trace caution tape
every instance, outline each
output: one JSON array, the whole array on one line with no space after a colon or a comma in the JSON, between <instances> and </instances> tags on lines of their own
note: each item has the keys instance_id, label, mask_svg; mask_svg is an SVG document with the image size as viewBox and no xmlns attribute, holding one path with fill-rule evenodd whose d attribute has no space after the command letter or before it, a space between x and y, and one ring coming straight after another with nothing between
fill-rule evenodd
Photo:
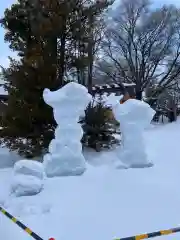
<instances>
[{"instance_id":1,"label":"caution tape","mask_svg":"<svg viewBox=\"0 0 180 240\"><path fill-rule=\"evenodd\" d=\"M134 236L123 238L117 238L113 240L140 240L145 239L152 238L164 235L167 235L175 233L180 232L180 227L176 227L178 228L173 228L171 229L158 231L144 234Z\"/></svg>"},{"instance_id":2,"label":"caution tape","mask_svg":"<svg viewBox=\"0 0 180 240\"><path fill-rule=\"evenodd\" d=\"M173 228L165 230L162 230L154 232L143 234L133 236L124 238L117 238L113 240L140 240L152 238L164 235L168 235L173 234L179 232L180 232L180 227L176 227L178 228ZM44 240L34 232L31 229L24 225L24 224L14 217L4 209L1 206L0 208L0 212L7 217L13 222L17 225L27 233L33 238L36 240ZM56 240L53 238L49 238L49 240Z\"/></svg>"},{"instance_id":3,"label":"caution tape","mask_svg":"<svg viewBox=\"0 0 180 240\"><path fill-rule=\"evenodd\" d=\"M0 208L0 212L7 217L13 222L17 225L27 233L33 238L37 240L44 240L39 236L26 226L18 220L5 210L1 207Z\"/></svg>"}]
</instances>

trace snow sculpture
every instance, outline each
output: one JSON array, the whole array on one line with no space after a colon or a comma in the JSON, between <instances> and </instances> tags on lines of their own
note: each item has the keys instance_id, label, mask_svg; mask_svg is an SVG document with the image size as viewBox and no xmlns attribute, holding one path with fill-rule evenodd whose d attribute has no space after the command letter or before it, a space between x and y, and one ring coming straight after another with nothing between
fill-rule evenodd
<instances>
[{"instance_id":1,"label":"snow sculpture","mask_svg":"<svg viewBox=\"0 0 180 240\"><path fill-rule=\"evenodd\" d=\"M12 182L11 189L15 196L25 196L34 195L38 193L42 190L44 185L45 173L44 168L42 163L36 161L30 160L20 160L14 165L14 169Z\"/></svg>"},{"instance_id":2,"label":"snow sculpture","mask_svg":"<svg viewBox=\"0 0 180 240\"><path fill-rule=\"evenodd\" d=\"M115 118L120 122L120 128L122 135L122 146L116 150L117 155L126 168L136 168L149 167L153 165L147 158L144 140L143 135L144 130L150 123L155 113L155 111L145 102L134 99L130 99L122 104L119 103L119 100L117 100L117 96L110 95L108 102L112 107ZM119 162L119 166L116 167L123 167Z\"/></svg>"},{"instance_id":3,"label":"snow sculpture","mask_svg":"<svg viewBox=\"0 0 180 240\"><path fill-rule=\"evenodd\" d=\"M92 97L88 92L88 90L83 86L77 83L71 82L60 89L56 91L52 92L46 88L43 94L44 100L47 104L53 108L54 117L58 125L55 131L55 139L52 140L49 146L49 153L45 155L43 163L45 168L46 173L48 177L59 176L79 175L83 174L86 168L85 161L82 151L81 138L82 140L83 132L80 123L78 123L80 116L84 114L84 111L90 101L91 101Z\"/></svg>"}]
</instances>

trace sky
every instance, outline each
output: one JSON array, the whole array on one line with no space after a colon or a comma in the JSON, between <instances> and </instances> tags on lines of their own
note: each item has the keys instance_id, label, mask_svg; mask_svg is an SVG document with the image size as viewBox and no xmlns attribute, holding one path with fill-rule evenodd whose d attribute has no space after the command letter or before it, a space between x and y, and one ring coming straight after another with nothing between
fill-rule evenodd
<instances>
[{"instance_id":1,"label":"sky","mask_svg":"<svg viewBox=\"0 0 180 240\"><path fill-rule=\"evenodd\" d=\"M8 44L5 44L4 41L4 30L1 26L0 29L0 65L4 65L7 66L8 64L8 58L6 58L10 55L15 55L15 53L11 53L8 47ZM16 0L1 0L0 7L0 18L4 16L3 15L5 9L10 7L12 4L16 2Z\"/></svg>"},{"instance_id":2,"label":"sky","mask_svg":"<svg viewBox=\"0 0 180 240\"><path fill-rule=\"evenodd\" d=\"M10 51L7 43L4 43L4 30L1 26L0 28L0 65L5 66L5 67L8 66L8 56L16 56L16 54L15 53ZM5 9L9 7L14 3L17 1L15 0L0 0L1 1L0 6L0 17L2 17ZM154 4L158 7L164 4L174 4L180 7L180 0L153 0ZM117 1L119 0L115 0Z\"/></svg>"}]
</instances>

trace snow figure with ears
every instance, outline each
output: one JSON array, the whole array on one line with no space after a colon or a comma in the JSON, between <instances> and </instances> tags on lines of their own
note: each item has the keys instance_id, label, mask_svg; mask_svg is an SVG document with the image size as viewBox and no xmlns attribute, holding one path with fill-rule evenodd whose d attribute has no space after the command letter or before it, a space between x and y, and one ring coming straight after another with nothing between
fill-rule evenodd
<instances>
[{"instance_id":1,"label":"snow figure with ears","mask_svg":"<svg viewBox=\"0 0 180 240\"><path fill-rule=\"evenodd\" d=\"M45 168L46 173L48 177L61 176L79 175L83 174L86 168L85 160L82 151L82 146L81 141L83 134L82 126L78 123L80 115L84 115L84 111L87 106L92 99L92 96L89 94L87 89L83 86L77 83L71 82L66 85L60 89L56 91L52 92L48 89L44 89L43 96L44 100L47 104L53 108L54 118L58 125L55 131L55 138L50 142L49 149L49 153L45 155L43 163Z\"/></svg>"},{"instance_id":2,"label":"snow figure with ears","mask_svg":"<svg viewBox=\"0 0 180 240\"><path fill-rule=\"evenodd\" d=\"M116 150L117 155L119 160L123 163L124 167L129 168L129 167L134 168L138 168L149 167L153 165L148 159L146 152L146 148L143 135L144 133L144 129L149 126L152 119L155 113L155 111L145 102L134 99L129 99L122 104L117 100L117 96L110 95L107 103L111 104L115 118L120 122L120 128L122 135L122 146ZM118 163L116 167L122 167L122 163Z\"/></svg>"}]
</instances>

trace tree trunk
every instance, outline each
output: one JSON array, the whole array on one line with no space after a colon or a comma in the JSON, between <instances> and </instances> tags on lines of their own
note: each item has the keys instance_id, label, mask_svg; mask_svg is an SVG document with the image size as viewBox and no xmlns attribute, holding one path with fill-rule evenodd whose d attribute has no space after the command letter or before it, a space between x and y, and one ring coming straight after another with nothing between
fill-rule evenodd
<instances>
[{"instance_id":1,"label":"tree trunk","mask_svg":"<svg viewBox=\"0 0 180 240\"><path fill-rule=\"evenodd\" d=\"M81 79L81 73L79 67L77 65L77 79L79 84L82 84Z\"/></svg>"},{"instance_id":2,"label":"tree trunk","mask_svg":"<svg viewBox=\"0 0 180 240\"><path fill-rule=\"evenodd\" d=\"M142 100L142 91L141 90L137 90L136 93L136 99L138 100Z\"/></svg>"},{"instance_id":3,"label":"tree trunk","mask_svg":"<svg viewBox=\"0 0 180 240\"><path fill-rule=\"evenodd\" d=\"M176 108L175 110L175 108L171 108L171 112L170 110L168 114L169 122L173 122L177 120Z\"/></svg>"},{"instance_id":4,"label":"tree trunk","mask_svg":"<svg viewBox=\"0 0 180 240\"><path fill-rule=\"evenodd\" d=\"M59 87L59 83L57 77L57 37L55 36L53 37L47 41L48 43L46 44L50 46L49 47L47 50L49 50L51 52L51 56L48 58L50 58L49 60L49 64L51 64L52 71L51 74L51 80L54 84L52 86L51 90L57 90Z\"/></svg>"},{"instance_id":5,"label":"tree trunk","mask_svg":"<svg viewBox=\"0 0 180 240\"><path fill-rule=\"evenodd\" d=\"M173 111L169 111L168 115L169 121L170 122L171 122L175 121L174 116L174 112Z\"/></svg>"},{"instance_id":6,"label":"tree trunk","mask_svg":"<svg viewBox=\"0 0 180 240\"><path fill-rule=\"evenodd\" d=\"M169 107L170 111L168 113L169 122L173 122L177 120L177 108L176 103L174 98L172 99L171 99L169 103Z\"/></svg>"},{"instance_id":7,"label":"tree trunk","mask_svg":"<svg viewBox=\"0 0 180 240\"><path fill-rule=\"evenodd\" d=\"M94 28L93 23L93 18L91 15L89 18L90 31L89 34L88 50L88 57L89 61L88 70L88 90L90 94L92 90L92 80L93 74L92 76L93 68L93 63L94 59L93 52L93 26Z\"/></svg>"},{"instance_id":8,"label":"tree trunk","mask_svg":"<svg viewBox=\"0 0 180 240\"><path fill-rule=\"evenodd\" d=\"M64 82L64 78L65 66L65 59L66 43L66 25L67 23L65 18L63 22L62 33L60 42L61 44L60 49L60 53L59 68L59 85L62 86L63 86Z\"/></svg>"}]
</instances>

